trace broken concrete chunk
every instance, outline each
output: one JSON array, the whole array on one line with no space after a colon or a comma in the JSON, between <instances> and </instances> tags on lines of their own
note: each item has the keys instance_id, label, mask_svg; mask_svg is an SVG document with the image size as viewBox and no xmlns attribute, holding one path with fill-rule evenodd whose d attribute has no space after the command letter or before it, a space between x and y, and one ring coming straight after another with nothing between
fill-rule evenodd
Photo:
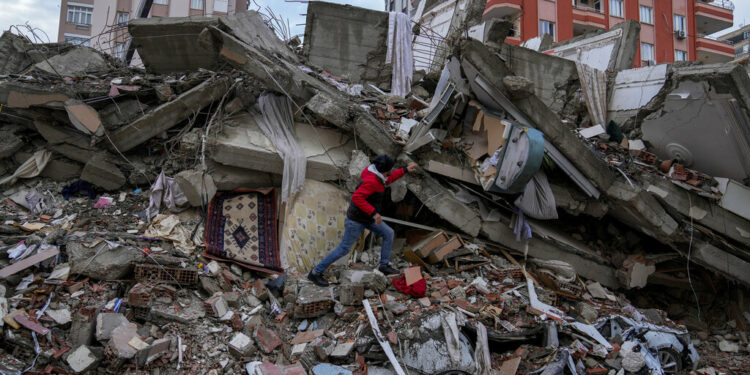
<instances>
[{"instance_id":1,"label":"broken concrete chunk","mask_svg":"<svg viewBox=\"0 0 750 375\"><path fill-rule=\"evenodd\" d=\"M110 339L114 330L122 325L128 324L129 322L125 316L119 313L98 313L96 320L96 331L95 335L97 340L102 341Z\"/></svg>"},{"instance_id":2,"label":"broken concrete chunk","mask_svg":"<svg viewBox=\"0 0 750 375\"><path fill-rule=\"evenodd\" d=\"M90 248L85 246L81 243L75 242L69 242L66 247L72 274L79 274L95 278L101 280L115 280L125 278L132 270L133 264L142 259L142 254L139 249L133 247L119 246L104 250L101 248L109 246L106 242L102 242L97 245ZM97 256L95 256L100 249L102 252Z\"/></svg>"},{"instance_id":3,"label":"broken concrete chunk","mask_svg":"<svg viewBox=\"0 0 750 375\"><path fill-rule=\"evenodd\" d=\"M190 116L193 112L201 109L224 95L230 87L230 81L226 76L221 78L209 79L187 91L171 101L160 106L126 126L120 128L111 134L111 138L116 148L121 152L126 152L169 129ZM169 55L172 61L173 56Z\"/></svg>"},{"instance_id":4,"label":"broken concrete chunk","mask_svg":"<svg viewBox=\"0 0 750 375\"><path fill-rule=\"evenodd\" d=\"M242 333L237 333L228 344L230 351L235 355L241 358L249 355L253 352L255 348L252 341L249 337Z\"/></svg>"},{"instance_id":5,"label":"broken concrete chunk","mask_svg":"<svg viewBox=\"0 0 750 375\"><path fill-rule=\"evenodd\" d=\"M87 346L83 345L77 348L72 352L68 356L66 361L71 368L75 373L82 373L92 369L98 364L99 360L91 350Z\"/></svg>"},{"instance_id":6,"label":"broken concrete chunk","mask_svg":"<svg viewBox=\"0 0 750 375\"><path fill-rule=\"evenodd\" d=\"M3 159L12 156L23 147L24 143L23 140L11 132L4 131L0 133L0 159Z\"/></svg>"},{"instance_id":7,"label":"broken concrete chunk","mask_svg":"<svg viewBox=\"0 0 750 375\"><path fill-rule=\"evenodd\" d=\"M508 90L511 95L514 99L524 99L534 94L534 86L532 81L525 77L519 76L507 76L502 79L503 83Z\"/></svg>"},{"instance_id":8,"label":"broken concrete chunk","mask_svg":"<svg viewBox=\"0 0 750 375\"><path fill-rule=\"evenodd\" d=\"M186 197L191 206L196 207L206 206L214 196L216 193L217 189L212 176L207 173L205 174L197 170L186 170L175 175L175 180Z\"/></svg>"},{"instance_id":9,"label":"broken concrete chunk","mask_svg":"<svg viewBox=\"0 0 750 375\"><path fill-rule=\"evenodd\" d=\"M133 338L138 336L137 334L138 326L134 323L126 323L114 329L111 333L111 338L107 346L112 352L116 356L123 359L129 359L134 357L137 351L138 350L129 344Z\"/></svg>"},{"instance_id":10,"label":"broken concrete chunk","mask_svg":"<svg viewBox=\"0 0 750 375\"><path fill-rule=\"evenodd\" d=\"M105 157L97 155L95 156L86 163L81 174L81 179L109 191L116 190L123 186L126 182L126 178L122 173L117 166L107 161Z\"/></svg>"},{"instance_id":11,"label":"broken concrete chunk","mask_svg":"<svg viewBox=\"0 0 750 375\"><path fill-rule=\"evenodd\" d=\"M51 75L62 77L68 76L72 77L77 76L84 76L89 73L100 72L110 70L111 67L98 51L88 47L80 46L65 53L51 57L35 65L35 69L43 71Z\"/></svg>"}]
</instances>

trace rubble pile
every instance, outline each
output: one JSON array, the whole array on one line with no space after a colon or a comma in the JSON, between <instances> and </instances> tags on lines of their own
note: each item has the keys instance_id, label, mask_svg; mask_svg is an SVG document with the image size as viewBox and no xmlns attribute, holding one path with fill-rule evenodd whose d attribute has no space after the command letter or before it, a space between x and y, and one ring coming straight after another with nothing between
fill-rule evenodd
<instances>
[{"instance_id":1,"label":"rubble pile","mask_svg":"<svg viewBox=\"0 0 750 375\"><path fill-rule=\"evenodd\" d=\"M59 44L39 45L6 31L0 38L0 317L0 374L82 373L299 374L735 374L748 373L750 308L750 241L748 121L750 76L737 62L717 65L676 64L632 69L639 23L627 21L606 32L588 34L542 51L502 43L510 25L500 20L488 26L490 41L464 37L477 18L473 11L453 16L450 35L438 41L430 69L411 71L421 52L397 42L414 39L401 16L311 1L303 46L279 39L263 15L253 11L220 18L156 18L131 20L128 30L144 68L133 67L87 47ZM386 276L377 270L380 243L367 231L348 254L324 273L331 287L318 287L303 276L341 241L349 196L373 156L388 153L400 164L418 162L420 169L391 185L382 217L396 232L391 262L402 274ZM373 36L362 44L334 33ZM418 22L412 30L420 40L429 34ZM704 132L706 143L693 142L694 133Z\"/></svg>"}]
</instances>

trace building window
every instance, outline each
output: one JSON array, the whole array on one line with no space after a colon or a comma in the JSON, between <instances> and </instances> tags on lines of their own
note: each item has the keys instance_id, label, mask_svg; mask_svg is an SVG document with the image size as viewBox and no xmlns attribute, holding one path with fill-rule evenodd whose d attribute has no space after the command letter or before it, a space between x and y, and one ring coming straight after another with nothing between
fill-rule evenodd
<instances>
[{"instance_id":1,"label":"building window","mask_svg":"<svg viewBox=\"0 0 750 375\"><path fill-rule=\"evenodd\" d=\"M93 9L92 7L74 6L68 5L67 22L70 23L86 25L91 25L91 21L92 17Z\"/></svg>"},{"instance_id":2,"label":"building window","mask_svg":"<svg viewBox=\"0 0 750 375\"><path fill-rule=\"evenodd\" d=\"M736 50L736 56L741 56L739 55L747 54L750 50L750 44L746 44Z\"/></svg>"},{"instance_id":3,"label":"building window","mask_svg":"<svg viewBox=\"0 0 750 375\"><path fill-rule=\"evenodd\" d=\"M641 5L640 8L640 22L643 23L649 24L653 24L653 8L646 6Z\"/></svg>"},{"instance_id":4,"label":"building window","mask_svg":"<svg viewBox=\"0 0 750 375\"><path fill-rule=\"evenodd\" d=\"M687 61L687 52L685 51L679 50L675 50L675 61Z\"/></svg>"},{"instance_id":5,"label":"building window","mask_svg":"<svg viewBox=\"0 0 750 375\"><path fill-rule=\"evenodd\" d=\"M89 46L90 44L90 39L85 37L71 36L66 35L65 37L64 35L64 42L69 43L76 45Z\"/></svg>"},{"instance_id":6,"label":"building window","mask_svg":"<svg viewBox=\"0 0 750 375\"><path fill-rule=\"evenodd\" d=\"M556 25L552 22L543 20L539 20L539 32L540 36L544 34L548 34L552 37L553 41L555 37L554 31L554 27Z\"/></svg>"},{"instance_id":7,"label":"building window","mask_svg":"<svg viewBox=\"0 0 750 375\"><path fill-rule=\"evenodd\" d=\"M193 9L203 9L203 0L191 0L191 5L189 6Z\"/></svg>"},{"instance_id":8,"label":"building window","mask_svg":"<svg viewBox=\"0 0 750 375\"><path fill-rule=\"evenodd\" d=\"M653 64L654 62L654 46L653 44L645 43L641 43L641 60L645 62L647 62L647 64Z\"/></svg>"},{"instance_id":9,"label":"building window","mask_svg":"<svg viewBox=\"0 0 750 375\"><path fill-rule=\"evenodd\" d=\"M168 5L169 4L169 0L154 0L153 3L154 4L164 5Z\"/></svg>"},{"instance_id":10,"label":"building window","mask_svg":"<svg viewBox=\"0 0 750 375\"><path fill-rule=\"evenodd\" d=\"M750 39L750 30L746 31L744 31L743 34L743 39L742 37L743 41L745 39Z\"/></svg>"},{"instance_id":11,"label":"building window","mask_svg":"<svg viewBox=\"0 0 750 375\"><path fill-rule=\"evenodd\" d=\"M117 25L120 26L126 26L128 22L129 18L129 14L124 12L118 12L117 15Z\"/></svg>"},{"instance_id":12,"label":"building window","mask_svg":"<svg viewBox=\"0 0 750 375\"><path fill-rule=\"evenodd\" d=\"M120 59L123 60L125 59L125 51L126 53L125 47L125 43L117 43L115 46L115 57Z\"/></svg>"},{"instance_id":13,"label":"building window","mask_svg":"<svg viewBox=\"0 0 750 375\"><path fill-rule=\"evenodd\" d=\"M624 13L623 10L623 0L610 0L610 15L615 17L619 17L622 18Z\"/></svg>"},{"instance_id":14,"label":"building window","mask_svg":"<svg viewBox=\"0 0 750 375\"><path fill-rule=\"evenodd\" d=\"M678 32L682 32L684 33L686 31L685 18L684 16L675 14L674 17L674 31Z\"/></svg>"}]
</instances>

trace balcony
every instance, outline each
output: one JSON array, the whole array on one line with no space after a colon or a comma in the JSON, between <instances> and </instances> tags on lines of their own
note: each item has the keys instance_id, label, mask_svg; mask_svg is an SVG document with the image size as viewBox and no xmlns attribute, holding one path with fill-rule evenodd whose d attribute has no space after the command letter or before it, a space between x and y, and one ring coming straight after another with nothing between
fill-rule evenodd
<instances>
[{"instance_id":1,"label":"balcony","mask_svg":"<svg viewBox=\"0 0 750 375\"><path fill-rule=\"evenodd\" d=\"M606 18L600 6L598 8L579 2L574 2L573 7L573 34L576 36L581 35L588 32L600 30L608 28Z\"/></svg>"},{"instance_id":2,"label":"balcony","mask_svg":"<svg viewBox=\"0 0 750 375\"><path fill-rule=\"evenodd\" d=\"M515 16L521 12L521 7L523 0L488 0L483 15L483 20L497 19L510 18Z\"/></svg>"},{"instance_id":3,"label":"balcony","mask_svg":"<svg viewBox=\"0 0 750 375\"><path fill-rule=\"evenodd\" d=\"M728 28L733 25L733 16L734 4L728 0L696 0L695 9L697 32L700 34L711 34Z\"/></svg>"},{"instance_id":4,"label":"balcony","mask_svg":"<svg viewBox=\"0 0 750 375\"><path fill-rule=\"evenodd\" d=\"M696 40L697 59L705 64L720 63L731 61L735 58L735 47L730 43L705 36L699 36Z\"/></svg>"}]
</instances>

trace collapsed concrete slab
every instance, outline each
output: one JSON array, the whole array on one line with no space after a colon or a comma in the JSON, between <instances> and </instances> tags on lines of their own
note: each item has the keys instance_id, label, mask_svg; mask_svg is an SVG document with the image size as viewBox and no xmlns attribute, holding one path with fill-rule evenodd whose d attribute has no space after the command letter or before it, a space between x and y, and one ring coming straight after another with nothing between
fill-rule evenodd
<instances>
[{"instance_id":1,"label":"collapsed concrete slab","mask_svg":"<svg viewBox=\"0 0 750 375\"><path fill-rule=\"evenodd\" d=\"M235 167L225 165L211 161L207 161L209 173L212 177L218 191L228 191L240 188L256 188L281 187L282 175L273 173L251 170L245 168Z\"/></svg>"},{"instance_id":2,"label":"collapsed concrete slab","mask_svg":"<svg viewBox=\"0 0 750 375\"><path fill-rule=\"evenodd\" d=\"M296 62L300 59L290 49L287 45L277 37L273 30L268 27L258 12L252 11L248 11L224 17L219 18L220 28L232 34L245 43L253 45L260 50L277 56L285 60L292 62Z\"/></svg>"},{"instance_id":3,"label":"collapsed concrete slab","mask_svg":"<svg viewBox=\"0 0 750 375\"><path fill-rule=\"evenodd\" d=\"M89 73L96 73L110 70L111 68L109 64L100 52L88 47L80 46L62 54L48 58L43 61L36 64L34 68L51 75L72 77L75 76L84 76Z\"/></svg>"},{"instance_id":4,"label":"collapsed concrete slab","mask_svg":"<svg viewBox=\"0 0 750 375\"><path fill-rule=\"evenodd\" d=\"M202 68L212 70L217 67L218 59L216 50L195 48L198 43L198 37L202 30L209 26L214 26L218 24L218 20L213 17L152 17L150 18L138 18L131 20L128 24L128 32L133 38L133 43L147 70L156 73L166 73L196 70Z\"/></svg>"},{"instance_id":5,"label":"collapsed concrete slab","mask_svg":"<svg viewBox=\"0 0 750 375\"><path fill-rule=\"evenodd\" d=\"M510 100L502 80L509 72L503 61L480 43L469 40L461 44L462 58L462 65L468 77L473 89L482 103L497 111L507 111L521 123L535 128L543 132L545 138L556 147L556 151L562 153L569 163L599 189L605 190L614 182L615 175L601 159L587 148L571 131L571 127L563 123L557 115L536 96L530 96L526 98ZM545 151L553 157L561 168L565 169L565 163L560 159L555 157L555 151L545 147ZM582 181L578 178L573 180L580 186L587 181ZM591 195L591 188L585 190Z\"/></svg>"},{"instance_id":6,"label":"collapsed concrete slab","mask_svg":"<svg viewBox=\"0 0 750 375\"><path fill-rule=\"evenodd\" d=\"M536 236L527 242L517 240L513 230L505 222L483 222L480 234L488 239L508 247L520 253L526 253L530 256L542 259L552 259L564 261L572 265L578 274L590 279L595 280L608 287L616 288L620 286L616 276L616 269L612 264L581 244L566 236L543 227L538 223L532 224Z\"/></svg>"},{"instance_id":7,"label":"collapsed concrete slab","mask_svg":"<svg viewBox=\"0 0 750 375\"><path fill-rule=\"evenodd\" d=\"M482 228L482 220L478 213L471 209L467 205L455 198L451 191L444 187L436 180L427 174L416 175L410 174L407 177L407 188L431 211L458 228L462 231L472 236L477 236Z\"/></svg>"},{"instance_id":8,"label":"collapsed concrete slab","mask_svg":"<svg viewBox=\"0 0 750 375\"><path fill-rule=\"evenodd\" d=\"M128 125L124 126L112 133L110 137L115 148L120 152L128 151L172 127L226 94L230 87L230 79L226 77L215 77L205 81L182 94L173 100L158 107Z\"/></svg>"},{"instance_id":9,"label":"collapsed concrete slab","mask_svg":"<svg viewBox=\"0 0 750 375\"><path fill-rule=\"evenodd\" d=\"M211 157L217 162L230 166L265 172L274 173L283 170L283 162L272 142L264 134L256 123L252 114L246 113L226 121L222 132L212 140ZM350 136L329 129L315 128L305 123L297 123L295 128L297 140L302 150L307 157L307 164L306 177L320 181L333 180L341 178L341 170L349 163L349 157L354 146L353 140Z\"/></svg>"},{"instance_id":10,"label":"collapsed concrete slab","mask_svg":"<svg viewBox=\"0 0 750 375\"><path fill-rule=\"evenodd\" d=\"M719 64L706 66L674 67L671 82L661 108L646 118L641 127L643 139L651 145L649 150L663 160L677 159L680 164L713 176L730 178L740 181L750 180L750 120L746 113L750 106L750 79L743 68L735 64ZM717 128L717 124L721 124L721 128Z\"/></svg>"},{"instance_id":11,"label":"collapsed concrete slab","mask_svg":"<svg viewBox=\"0 0 750 375\"><path fill-rule=\"evenodd\" d=\"M125 177L116 165L107 160L106 156L100 155L96 155L86 163L81 173L81 179L106 190L117 190L127 182Z\"/></svg>"},{"instance_id":12,"label":"collapsed concrete slab","mask_svg":"<svg viewBox=\"0 0 750 375\"><path fill-rule=\"evenodd\" d=\"M308 2L303 53L311 64L320 67L338 76L345 77L352 82L365 82L386 83L390 86L391 70L385 68L389 13L345 5L316 1Z\"/></svg>"},{"instance_id":13,"label":"collapsed concrete slab","mask_svg":"<svg viewBox=\"0 0 750 375\"><path fill-rule=\"evenodd\" d=\"M28 51L33 49L32 44L24 37L16 35L9 31L4 31L0 37L0 75L15 74L19 73L34 62L29 56Z\"/></svg>"},{"instance_id":14,"label":"collapsed concrete slab","mask_svg":"<svg viewBox=\"0 0 750 375\"><path fill-rule=\"evenodd\" d=\"M569 101L568 93L580 87L578 83L578 75L575 63L570 60L539 52L523 47L516 46L509 44L502 44L500 52L510 71L519 76L524 77L532 81L534 94L552 110L559 114Z\"/></svg>"},{"instance_id":15,"label":"collapsed concrete slab","mask_svg":"<svg viewBox=\"0 0 750 375\"><path fill-rule=\"evenodd\" d=\"M630 20L618 24L605 31L585 34L554 45L551 49L544 52L550 54L586 64L601 71L617 72L632 67L639 47L640 33L640 22Z\"/></svg>"}]
</instances>

